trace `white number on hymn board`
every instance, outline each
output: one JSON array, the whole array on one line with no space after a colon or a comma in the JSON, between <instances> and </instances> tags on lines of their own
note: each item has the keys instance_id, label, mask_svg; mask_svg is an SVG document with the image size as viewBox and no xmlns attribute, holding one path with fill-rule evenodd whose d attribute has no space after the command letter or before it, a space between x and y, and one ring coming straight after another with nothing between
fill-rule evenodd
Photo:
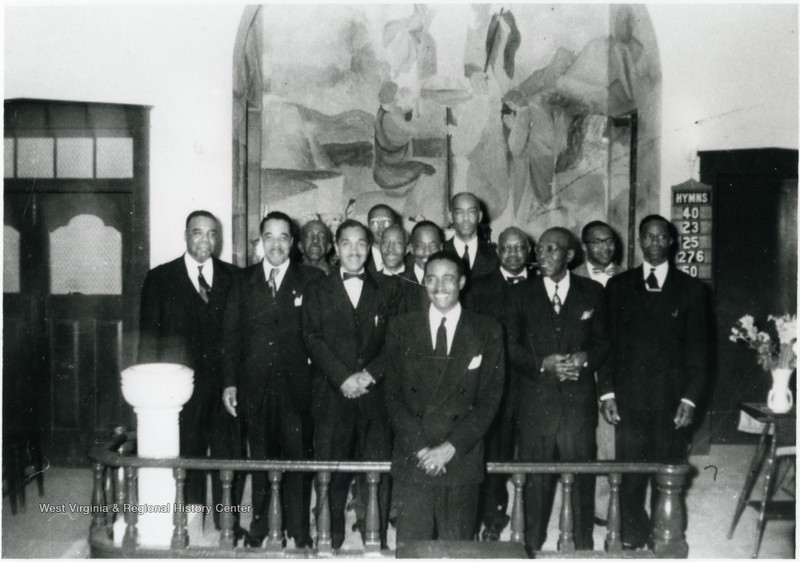
<instances>
[{"instance_id":1,"label":"white number on hymn board","mask_svg":"<svg viewBox=\"0 0 800 562\"><path fill-rule=\"evenodd\" d=\"M679 251L677 255L678 264L679 263L683 264L688 263L702 263L706 261L706 254L704 250L691 250L687 251Z\"/></svg>"}]
</instances>

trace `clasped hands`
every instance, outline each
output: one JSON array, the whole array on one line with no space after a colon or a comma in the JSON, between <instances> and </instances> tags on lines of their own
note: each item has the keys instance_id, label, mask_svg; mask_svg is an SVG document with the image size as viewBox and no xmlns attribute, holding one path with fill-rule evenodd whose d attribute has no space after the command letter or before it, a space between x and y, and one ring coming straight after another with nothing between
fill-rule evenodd
<instances>
[{"instance_id":1,"label":"clasped hands","mask_svg":"<svg viewBox=\"0 0 800 562\"><path fill-rule=\"evenodd\" d=\"M423 470L428 476L435 476L446 473L446 469L445 465L452 459L455 453L455 447L448 441L434 447L426 447L415 453L418 460L417 466Z\"/></svg>"},{"instance_id":2,"label":"clasped hands","mask_svg":"<svg viewBox=\"0 0 800 562\"><path fill-rule=\"evenodd\" d=\"M347 378L340 388L342 395L349 399L355 399L369 392L371 385L375 384L375 380L370 373L365 370L363 370L353 374Z\"/></svg>"},{"instance_id":3,"label":"clasped hands","mask_svg":"<svg viewBox=\"0 0 800 562\"><path fill-rule=\"evenodd\" d=\"M587 361L588 357L586 352L581 351L570 354L553 354L544 358L541 369L542 371L552 373L557 377L559 382L568 381L577 381L583 368L587 366Z\"/></svg>"}]
</instances>

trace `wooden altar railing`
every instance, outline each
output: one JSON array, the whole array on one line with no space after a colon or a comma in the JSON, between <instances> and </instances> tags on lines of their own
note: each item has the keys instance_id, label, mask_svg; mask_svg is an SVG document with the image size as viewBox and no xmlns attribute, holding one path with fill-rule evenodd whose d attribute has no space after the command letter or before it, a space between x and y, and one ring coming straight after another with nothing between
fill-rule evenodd
<instances>
[{"instance_id":1,"label":"wooden altar railing","mask_svg":"<svg viewBox=\"0 0 800 562\"><path fill-rule=\"evenodd\" d=\"M141 557L236 558L293 557L298 556L333 557L330 523L329 488L332 472L367 473L368 501L365 524L364 551L342 551L348 556L368 555L394 557L394 551L381 551L378 508L378 485L380 474L390 472L390 462L260 461L195 458L148 459L132 455L133 442L122 435L114 443L93 447L90 457L95 461L91 527L89 541L93 557ZM514 489L511 522L511 542L524 543L524 517L523 488L527 474L560 474L562 500L559 521L558 552L537 552L537 557L557 556L582 557L620 557L622 552L620 529L619 490L623 473L654 473L658 493L653 518L653 551L636 551L636 557L686 558L689 552L684 533L686 521L683 492L690 466L647 463L623 463L600 461L581 463L487 463L487 473L510 474ZM172 469L176 484L175 504L184 504L184 487L187 469L220 471L222 486L219 545L215 546L190 546L186 512L175 510L173 516L173 533L170 548L140 545L137 529L137 511L122 507L137 504L136 485L138 470L144 467ZM268 471L271 485L268 535L262 548L234 546L234 517L231 509L234 472ZM283 472L316 472L317 507L315 548L309 551L288 551L283 545L281 487ZM575 551L571 494L576 474L608 475L610 486L610 500L604 551ZM112 527L118 515L124 516L125 528L120 547L114 543Z\"/></svg>"}]
</instances>

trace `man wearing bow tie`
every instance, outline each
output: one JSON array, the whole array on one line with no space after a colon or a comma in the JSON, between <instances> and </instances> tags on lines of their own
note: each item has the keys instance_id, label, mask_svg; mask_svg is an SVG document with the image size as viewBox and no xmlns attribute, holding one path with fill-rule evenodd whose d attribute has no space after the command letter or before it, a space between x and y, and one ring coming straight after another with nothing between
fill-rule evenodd
<instances>
[{"instance_id":1,"label":"man wearing bow tie","mask_svg":"<svg viewBox=\"0 0 800 562\"><path fill-rule=\"evenodd\" d=\"M531 247L529 237L520 228L510 227L501 233L498 239L498 248L500 267L491 273L474 280L472 288L465 298L465 307L498 320L504 328L505 335L506 367L503 398L497 415L486 437L487 461L496 462L512 461L516 439L517 412L519 392L520 369L525 367L524 362L517 361L526 354L524 349L520 349L519 336L516 332L521 310L514 295L524 285L533 281L536 276L529 276L527 265ZM481 517L484 525L482 540L497 540L510 519L506 513L508 504L507 475L488 475L483 485Z\"/></svg>"},{"instance_id":2,"label":"man wearing bow tie","mask_svg":"<svg viewBox=\"0 0 800 562\"><path fill-rule=\"evenodd\" d=\"M205 457L210 447L212 456L220 458L236 456L236 451L228 446L235 441L235 429L224 412L220 398L222 390L222 338L223 310L235 270L233 266L214 257L220 238L219 223L212 213L198 209L189 214L185 223L185 255L148 271L141 293L140 335L138 355L138 363L162 362L179 363L194 369L194 392L180 412L180 452L182 456ZM186 503L206 505L206 473L202 471L188 471L186 485ZM221 500L221 484L217 472L212 477L212 489L215 504Z\"/></svg>"},{"instance_id":3,"label":"man wearing bow tie","mask_svg":"<svg viewBox=\"0 0 800 562\"><path fill-rule=\"evenodd\" d=\"M392 320L387 338L386 361L387 408L395 437L392 471L395 484L393 504L397 510L397 532L398 550L405 543L416 540L471 540L477 517L480 483L485 476L484 437L495 415L502 395L504 372L503 334L501 325L495 320L462 308L459 302L459 294L466 281L460 256L443 250L431 255L425 266L425 284L430 304L426 309L400 316Z\"/></svg>"},{"instance_id":4,"label":"man wearing bow tie","mask_svg":"<svg viewBox=\"0 0 800 562\"><path fill-rule=\"evenodd\" d=\"M395 295L382 291L373 277L366 274L365 265L370 248L371 232L362 224L349 218L340 224L335 235L335 249L340 259L340 270L309 285L304 296L303 335L314 369L312 388L313 415L315 420L314 450L318 460L388 460L392 454L384 397L383 348L388 317L395 305ZM334 472L330 487L331 528L333 548L339 548L344 540L345 505L351 474ZM379 489L381 540L385 546L388 513L388 481L383 477Z\"/></svg>"},{"instance_id":5,"label":"man wearing bow tie","mask_svg":"<svg viewBox=\"0 0 800 562\"><path fill-rule=\"evenodd\" d=\"M643 261L641 266L613 277L607 287L612 339L612 354L599 373L601 411L605 419L616 426L616 458L621 461L679 463L685 461L688 453L688 430L705 384L708 359L710 312L706 286L670 264L670 251L675 241L672 225L661 215L649 215L640 221L639 232ZM622 546L633 550L652 542L650 521L645 506L648 476L624 474L620 490Z\"/></svg>"},{"instance_id":6,"label":"man wearing bow tie","mask_svg":"<svg viewBox=\"0 0 800 562\"><path fill-rule=\"evenodd\" d=\"M517 332L527 353L520 383L519 430L519 460L530 462L549 462L557 460L568 462L589 461L595 459L595 430L597 419L597 397L594 373L607 357L610 345L607 322L607 311L602 286L594 281L573 275L566 268L574 256L574 237L567 229L555 227L543 232L535 248L541 275L530 283L523 284L517 294L523 321ZM525 486L526 547L532 552L540 549L545 540L555 489L552 475L535 474L528 477ZM572 496L576 548L591 550L594 509L594 476L577 475Z\"/></svg>"},{"instance_id":7,"label":"man wearing bow tie","mask_svg":"<svg viewBox=\"0 0 800 562\"><path fill-rule=\"evenodd\" d=\"M261 222L260 228L264 257L262 261L240 272L233 284L224 315L224 345L226 352L223 362L225 386L221 399L231 416L243 418L252 459L304 460L312 458L311 371L301 332L303 299L306 285L325 275L319 268L290 262L289 257L293 242L291 218L281 212L270 212ZM301 473L288 471L284 477L282 500L284 508L283 521L288 537L293 538L297 548L312 546L309 531L310 479ZM252 476L253 517L246 546L259 546L268 532L270 486L267 472L253 471Z\"/></svg>"},{"instance_id":8,"label":"man wearing bow tie","mask_svg":"<svg viewBox=\"0 0 800 562\"><path fill-rule=\"evenodd\" d=\"M609 279L624 270L621 266L614 262L616 251L616 235L608 224L598 220L587 223L581 231L582 248L587 261L571 271L575 274L598 282L605 287ZM614 426L608 423L602 415L598 415L597 437L597 460L615 460L615 443ZM607 516L610 492L608 477L600 476L597 481L595 503L595 520L598 524L605 525Z\"/></svg>"}]
</instances>

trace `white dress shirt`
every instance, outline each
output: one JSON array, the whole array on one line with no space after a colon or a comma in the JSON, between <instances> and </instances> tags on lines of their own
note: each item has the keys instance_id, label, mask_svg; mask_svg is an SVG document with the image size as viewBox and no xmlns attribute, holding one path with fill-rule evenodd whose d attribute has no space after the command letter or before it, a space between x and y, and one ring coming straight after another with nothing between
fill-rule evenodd
<instances>
[{"instance_id":1,"label":"white dress shirt","mask_svg":"<svg viewBox=\"0 0 800 562\"><path fill-rule=\"evenodd\" d=\"M416 279L419 284L423 284L424 278L425 272L424 274L424 269L420 268L415 262L414 267L414 274Z\"/></svg>"},{"instance_id":2,"label":"white dress shirt","mask_svg":"<svg viewBox=\"0 0 800 562\"><path fill-rule=\"evenodd\" d=\"M566 300L570 286L570 279L571 273L567 271L566 275L557 283L548 277L543 277L545 288L550 302L552 303L556 290L556 284L558 287L558 293L562 307Z\"/></svg>"},{"instance_id":3,"label":"white dress shirt","mask_svg":"<svg viewBox=\"0 0 800 562\"><path fill-rule=\"evenodd\" d=\"M466 243L461 240L456 234L453 238L454 247L459 257L463 256L465 247L469 247L470 268L472 268L474 264L478 250L478 239L477 234L470 240Z\"/></svg>"},{"instance_id":4,"label":"white dress shirt","mask_svg":"<svg viewBox=\"0 0 800 562\"><path fill-rule=\"evenodd\" d=\"M198 294L199 292L199 266L203 266L202 274L210 287L213 287L213 275L214 277L213 260L210 258L203 263L199 263L191 256L187 253L184 254L184 260L188 276Z\"/></svg>"},{"instance_id":5,"label":"white dress shirt","mask_svg":"<svg viewBox=\"0 0 800 562\"><path fill-rule=\"evenodd\" d=\"M395 271L393 272L388 269L385 264L382 267L379 271L385 275L388 276L399 275L405 272L405 264L401 264L399 268Z\"/></svg>"},{"instance_id":6,"label":"white dress shirt","mask_svg":"<svg viewBox=\"0 0 800 562\"><path fill-rule=\"evenodd\" d=\"M590 279L600 283L604 287L606 287L608 280L613 276L613 272L616 267L614 263L610 263L605 268L601 268L592 264L591 262L587 260L586 266ZM598 273L599 268L603 270Z\"/></svg>"},{"instance_id":7,"label":"white dress shirt","mask_svg":"<svg viewBox=\"0 0 800 562\"><path fill-rule=\"evenodd\" d=\"M527 269L523 269L521 273L515 275L511 273L503 267L501 266L499 269L507 283L510 277L519 277L527 280L528 276Z\"/></svg>"},{"instance_id":8,"label":"white dress shirt","mask_svg":"<svg viewBox=\"0 0 800 562\"><path fill-rule=\"evenodd\" d=\"M343 282L347 293L353 308L356 308L359 301L361 292L363 287L363 281L355 277L353 277ZM344 280L344 270L340 268L340 274ZM363 268L357 273L360 274L365 273Z\"/></svg>"},{"instance_id":9,"label":"white dress shirt","mask_svg":"<svg viewBox=\"0 0 800 562\"><path fill-rule=\"evenodd\" d=\"M447 352L449 356L456 328L461 315L462 308L460 303L457 303L456 306L444 315L440 312L431 304L429 307L429 321L431 330L432 346L435 350L436 344L436 338L438 330L441 324L441 319L445 317L445 323L447 347Z\"/></svg>"},{"instance_id":10,"label":"white dress shirt","mask_svg":"<svg viewBox=\"0 0 800 562\"><path fill-rule=\"evenodd\" d=\"M262 261L266 281L269 281L270 276L272 269L278 269L278 273L276 275L275 282L276 292L279 290L283 279L290 264L290 260L286 259L283 263L276 267L269 263L269 262L265 257Z\"/></svg>"},{"instance_id":11,"label":"white dress shirt","mask_svg":"<svg viewBox=\"0 0 800 562\"><path fill-rule=\"evenodd\" d=\"M669 265L668 260L657 266L653 266L644 260L642 265L643 273L643 278L645 281L650 274L651 269L655 268L654 274L658 282L658 286L663 289L664 284L668 273Z\"/></svg>"}]
</instances>

